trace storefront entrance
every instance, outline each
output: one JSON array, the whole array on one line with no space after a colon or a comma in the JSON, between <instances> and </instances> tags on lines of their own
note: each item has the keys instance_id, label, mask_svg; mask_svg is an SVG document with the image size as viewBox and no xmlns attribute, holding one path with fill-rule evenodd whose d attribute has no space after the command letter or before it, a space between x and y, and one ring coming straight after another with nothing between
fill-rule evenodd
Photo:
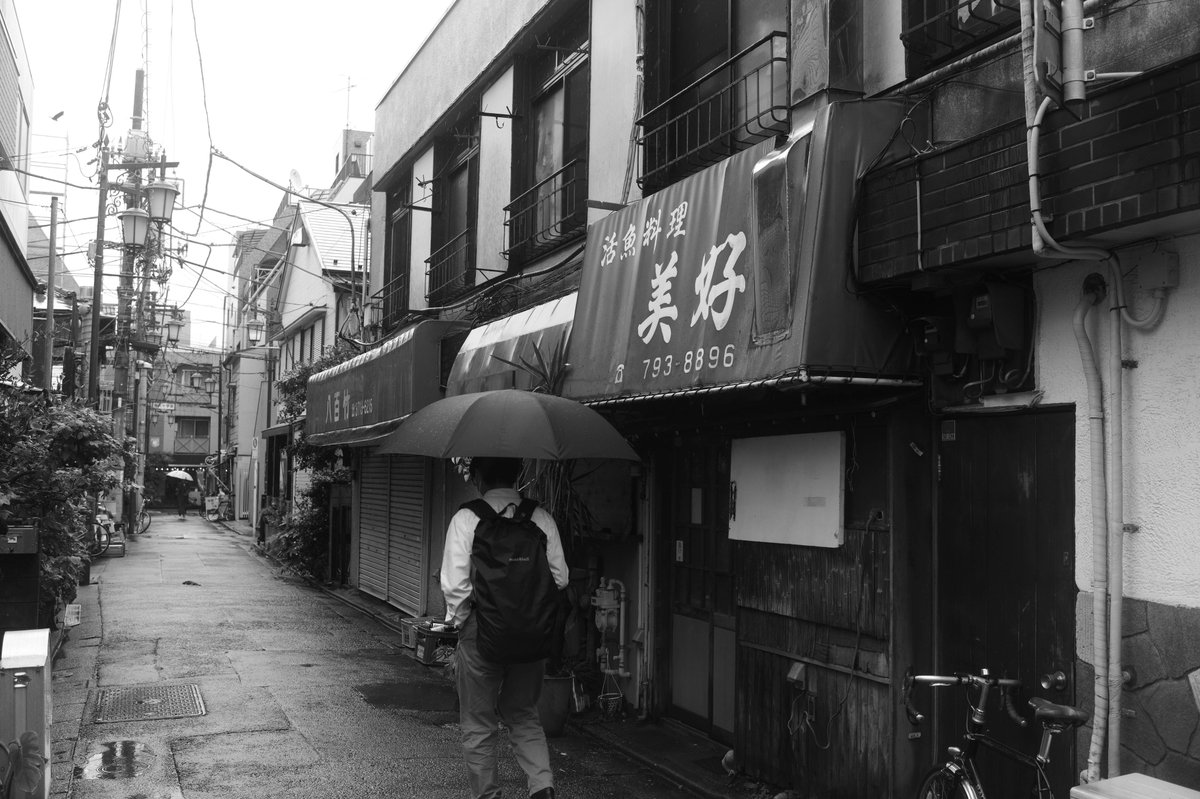
<instances>
[{"instance_id":1,"label":"storefront entrance","mask_svg":"<svg viewBox=\"0 0 1200 799\"><path fill-rule=\"evenodd\" d=\"M664 458L665 483L662 494L666 508L659 560L666 583L664 598L669 608L666 621L670 635L668 713L722 741L732 743L735 723L735 672L736 652L733 553L728 534L730 475L730 441L724 437L700 436L680 440Z\"/></svg>"}]
</instances>

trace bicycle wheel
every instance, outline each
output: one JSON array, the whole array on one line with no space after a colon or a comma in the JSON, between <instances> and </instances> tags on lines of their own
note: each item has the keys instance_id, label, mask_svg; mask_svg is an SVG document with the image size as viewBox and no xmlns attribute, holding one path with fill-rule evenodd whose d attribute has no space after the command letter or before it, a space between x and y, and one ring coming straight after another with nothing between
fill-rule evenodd
<instances>
[{"instance_id":1,"label":"bicycle wheel","mask_svg":"<svg viewBox=\"0 0 1200 799\"><path fill-rule=\"evenodd\" d=\"M930 771L924 778L916 795L917 799L979 799L979 793L972 784L961 771L944 766L940 766Z\"/></svg>"},{"instance_id":2,"label":"bicycle wheel","mask_svg":"<svg viewBox=\"0 0 1200 799\"><path fill-rule=\"evenodd\" d=\"M138 514L136 522L136 529L139 534L146 532L151 523L151 514L143 508Z\"/></svg>"},{"instance_id":3,"label":"bicycle wheel","mask_svg":"<svg viewBox=\"0 0 1200 799\"><path fill-rule=\"evenodd\" d=\"M102 555L107 551L109 543L109 536L106 534L102 534L98 526L92 526L88 550L90 556L95 557Z\"/></svg>"}]
</instances>

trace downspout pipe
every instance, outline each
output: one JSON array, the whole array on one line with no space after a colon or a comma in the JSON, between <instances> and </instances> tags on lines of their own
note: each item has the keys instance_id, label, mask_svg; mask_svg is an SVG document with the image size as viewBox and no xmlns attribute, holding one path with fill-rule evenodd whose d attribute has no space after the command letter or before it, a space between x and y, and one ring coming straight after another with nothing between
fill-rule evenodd
<instances>
[{"instance_id":1,"label":"downspout pipe","mask_svg":"<svg viewBox=\"0 0 1200 799\"><path fill-rule=\"evenodd\" d=\"M1108 550L1107 483L1105 465L1105 416L1100 372L1095 352L1086 331L1085 322L1087 314L1104 296L1103 281L1089 277L1073 315L1073 326L1087 388L1091 472L1092 552L1094 696L1093 728L1087 760L1086 783L1100 780L1100 764L1107 726L1109 701L1108 658Z\"/></svg>"},{"instance_id":2,"label":"downspout pipe","mask_svg":"<svg viewBox=\"0 0 1200 799\"><path fill-rule=\"evenodd\" d=\"M1120 775L1121 710L1123 681L1122 654L1123 628L1123 448L1122 335L1120 291L1114 289L1109 324L1109 340L1107 356L1108 408L1107 430L1108 434L1107 485L1109 619L1108 642L1108 711L1107 776L1111 778ZM1118 285L1121 280L1119 264L1114 256L1111 281ZM1097 661L1102 657L1098 650Z\"/></svg>"},{"instance_id":3,"label":"downspout pipe","mask_svg":"<svg viewBox=\"0 0 1200 799\"><path fill-rule=\"evenodd\" d=\"M1111 778L1121 773L1120 760L1122 717L1122 693L1126 678L1122 653L1123 631L1123 554L1124 532L1123 490L1124 486L1123 455L1123 323L1140 330L1150 329L1160 322L1165 312L1165 289L1155 290L1153 306L1143 318L1134 317L1125 301L1121 264L1115 253L1110 256L1110 282L1113 286L1107 370L1109 389L1107 490L1108 496L1108 580L1110 592L1107 671L1109 679L1107 775Z\"/></svg>"}]
</instances>

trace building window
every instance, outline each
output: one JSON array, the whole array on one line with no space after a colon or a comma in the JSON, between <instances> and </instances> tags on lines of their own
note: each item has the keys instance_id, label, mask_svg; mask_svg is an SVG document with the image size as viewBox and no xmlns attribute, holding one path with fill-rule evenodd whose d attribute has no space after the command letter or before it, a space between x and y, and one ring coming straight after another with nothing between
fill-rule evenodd
<instances>
[{"instance_id":1,"label":"building window","mask_svg":"<svg viewBox=\"0 0 1200 799\"><path fill-rule=\"evenodd\" d=\"M178 454L205 454L209 453L210 421L208 417L188 417L176 416L177 428L175 438L174 452Z\"/></svg>"},{"instance_id":2,"label":"building window","mask_svg":"<svg viewBox=\"0 0 1200 799\"><path fill-rule=\"evenodd\" d=\"M1019 27L1020 15L1018 0L905 0L906 28L901 37L906 49L906 68L910 78L921 75L940 65L987 45L1004 36L1016 31Z\"/></svg>"},{"instance_id":3,"label":"building window","mask_svg":"<svg viewBox=\"0 0 1200 799\"><path fill-rule=\"evenodd\" d=\"M433 198L436 210L433 222L433 252L428 260L426 301L433 306L441 305L463 296L475 283L475 244L474 227L477 214L479 141L479 116L473 112L465 121L455 126L435 143L434 157L436 177L433 184Z\"/></svg>"},{"instance_id":4,"label":"building window","mask_svg":"<svg viewBox=\"0 0 1200 799\"><path fill-rule=\"evenodd\" d=\"M639 120L644 171L640 181L646 193L652 193L766 139L790 130L787 0L648 0L645 51L645 113Z\"/></svg>"},{"instance_id":5,"label":"building window","mask_svg":"<svg viewBox=\"0 0 1200 799\"><path fill-rule=\"evenodd\" d=\"M7 34L0 37L0 155L12 165L24 170L28 170L29 136L28 113L20 89L18 66ZM17 173L16 178L24 189L27 185L27 176Z\"/></svg>"},{"instance_id":6,"label":"building window","mask_svg":"<svg viewBox=\"0 0 1200 799\"><path fill-rule=\"evenodd\" d=\"M385 244L385 261L384 284L381 290L384 327L389 328L396 326L409 310L409 297L412 233L412 185L411 172L407 171L400 176L398 187L387 194L387 230Z\"/></svg>"},{"instance_id":7,"label":"building window","mask_svg":"<svg viewBox=\"0 0 1200 799\"><path fill-rule=\"evenodd\" d=\"M508 258L517 264L533 259L582 234L586 225L588 119L590 74L588 60L588 14L575 12L545 35L537 36L534 50L524 60L524 114L520 115L514 162L514 184L522 190L505 209L509 241Z\"/></svg>"},{"instance_id":8,"label":"building window","mask_svg":"<svg viewBox=\"0 0 1200 799\"><path fill-rule=\"evenodd\" d=\"M205 417L177 417L178 430L177 435L179 436L195 438L208 438L210 433L210 419Z\"/></svg>"}]
</instances>

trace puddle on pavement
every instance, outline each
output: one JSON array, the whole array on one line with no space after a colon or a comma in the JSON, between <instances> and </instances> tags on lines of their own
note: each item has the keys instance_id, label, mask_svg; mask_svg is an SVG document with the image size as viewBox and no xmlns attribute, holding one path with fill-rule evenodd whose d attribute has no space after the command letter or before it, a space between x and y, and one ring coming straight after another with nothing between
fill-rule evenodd
<instances>
[{"instance_id":1,"label":"puddle on pavement","mask_svg":"<svg viewBox=\"0 0 1200 799\"><path fill-rule=\"evenodd\" d=\"M393 708L417 711L456 711L457 696L455 689L450 684L432 684L417 682L389 682L354 686L370 706L380 709Z\"/></svg>"},{"instance_id":2,"label":"puddle on pavement","mask_svg":"<svg viewBox=\"0 0 1200 799\"><path fill-rule=\"evenodd\" d=\"M144 774L157 757L145 744L137 741L125 740L92 745L94 750L84 765L75 769L75 778L80 779L115 779L136 777Z\"/></svg>"}]
</instances>

